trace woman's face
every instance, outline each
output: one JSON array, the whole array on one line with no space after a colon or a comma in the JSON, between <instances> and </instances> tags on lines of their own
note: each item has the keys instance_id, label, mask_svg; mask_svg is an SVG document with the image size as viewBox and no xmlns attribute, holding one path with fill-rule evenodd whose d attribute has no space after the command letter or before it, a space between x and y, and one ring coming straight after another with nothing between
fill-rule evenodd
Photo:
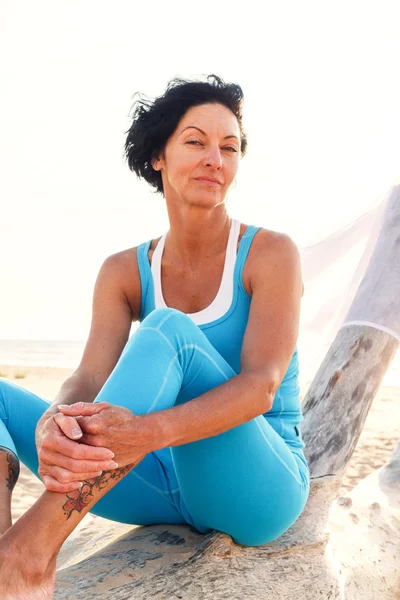
<instances>
[{"instance_id":1,"label":"woman's face","mask_svg":"<svg viewBox=\"0 0 400 600\"><path fill-rule=\"evenodd\" d=\"M234 180L238 170L240 155L240 133L238 121L233 113L223 105L217 104L206 104L190 108L183 116L167 143L162 157L153 161L153 168L161 171L164 193L167 200L172 199L182 200L188 204L213 207L223 203L228 191Z\"/></svg>"}]
</instances>

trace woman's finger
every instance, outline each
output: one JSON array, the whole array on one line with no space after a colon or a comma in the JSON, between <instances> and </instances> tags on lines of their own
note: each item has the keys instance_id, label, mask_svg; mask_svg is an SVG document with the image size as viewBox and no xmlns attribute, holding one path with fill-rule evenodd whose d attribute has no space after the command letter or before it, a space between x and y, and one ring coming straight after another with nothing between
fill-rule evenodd
<instances>
[{"instance_id":1,"label":"woman's finger","mask_svg":"<svg viewBox=\"0 0 400 600\"><path fill-rule=\"evenodd\" d=\"M57 413L54 417L54 420L57 424L61 430L68 438L73 439L78 439L82 437L82 431L77 421L74 417L66 416L61 413Z\"/></svg>"},{"instance_id":2,"label":"woman's finger","mask_svg":"<svg viewBox=\"0 0 400 600\"><path fill-rule=\"evenodd\" d=\"M62 484L70 484L77 481L81 482L98 477L102 474L102 471L99 472L73 473L61 467L53 466L48 469L48 474Z\"/></svg>"},{"instance_id":3,"label":"woman's finger","mask_svg":"<svg viewBox=\"0 0 400 600\"><path fill-rule=\"evenodd\" d=\"M102 445L101 441L98 437L98 436L87 433L83 433L81 440L84 444L94 447L96 447Z\"/></svg>"},{"instance_id":4,"label":"woman's finger","mask_svg":"<svg viewBox=\"0 0 400 600\"><path fill-rule=\"evenodd\" d=\"M116 463L112 460L98 461L73 459L57 452L46 449L41 449L39 452L39 459L42 464L46 464L48 469L52 465L64 468L74 473L91 473L108 470L116 468Z\"/></svg>"},{"instance_id":5,"label":"woman's finger","mask_svg":"<svg viewBox=\"0 0 400 600\"><path fill-rule=\"evenodd\" d=\"M110 450L104 447L96 447L73 441L64 436L63 434L59 433L58 435L54 434L44 439L42 445L42 449L60 453L73 459L82 460L87 460L100 461L109 460L114 457L114 453Z\"/></svg>"},{"instance_id":6,"label":"woman's finger","mask_svg":"<svg viewBox=\"0 0 400 600\"><path fill-rule=\"evenodd\" d=\"M60 493L67 493L82 488L82 483L78 481L71 482L67 484L62 484L56 480L56 479L49 475L43 475L42 480L47 490Z\"/></svg>"},{"instance_id":7,"label":"woman's finger","mask_svg":"<svg viewBox=\"0 0 400 600\"><path fill-rule=\"evenodd\" d=\"M70 416L91 416L97 414L106 408L108 408L112 405L104 402L94 403L79 402L74 404L68 405L58 405L59 411L64 414Z\"/></svg>"}]
</instances>

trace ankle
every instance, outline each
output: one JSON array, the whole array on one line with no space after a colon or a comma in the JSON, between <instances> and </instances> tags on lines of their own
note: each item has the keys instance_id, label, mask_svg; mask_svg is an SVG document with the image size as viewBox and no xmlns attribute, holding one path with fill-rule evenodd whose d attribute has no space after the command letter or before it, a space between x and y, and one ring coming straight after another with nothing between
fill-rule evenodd
<instances>
[{"instance_id":1,"label":"ankle","mask_svg":"<svg viewBox=\"0 0 400 600\"><path fill-rule=\"evenodd\" d=\"M0 508L0 538L12 525L11 511L10 502L5 502L5 506L1 507Z\"/></svg>"},{"instance_id":2,"label":"ankle","mask_svg":"<svg viewBox=\"0 0 400 600\"><path fill-rule=\"evenodd\" d=\"M19 536L14 535L11 528L0 538L0 564L6 567L8 571L16 569L18 573L22 574L25 580L35 584L39 582L54 566L56 558L46 559L38 547L35 552L30 549L25 540L19 539Z\"/></svg>"},{"instance_id":3,"label":"ankle","mask_svg":"<svg viewBox=\"0 0 400 600\"><path fill-rule=\"evenodd\" d=\"M14 525L7 530L1 538L0 543L2 553L6 555L7 559L21 563L21 569L27 568L28 572L32 571L32 575L45 573L49 565L55 560L59 550L49 532L44 528L37 527L37 523L33 522L32 528L32 519L27 518L29 511L17 520Z\"/></svg>"},{"instance_id":4,"label":"ankle","mask_svg":"<svg viewBox=\"0 0 400 600\"><path fill-rule=\"evenodd\" d=\"M5 534L12 525L11 521L9 524L5 524L1 523L0 526L0 538Z\"/></svg>"}]
</instances>

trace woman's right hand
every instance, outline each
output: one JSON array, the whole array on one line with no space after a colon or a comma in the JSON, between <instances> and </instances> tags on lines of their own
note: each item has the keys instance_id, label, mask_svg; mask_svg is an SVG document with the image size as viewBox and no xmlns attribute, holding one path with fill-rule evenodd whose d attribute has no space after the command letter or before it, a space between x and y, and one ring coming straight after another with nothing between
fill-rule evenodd
<instances>
[{"instance_id":1,"label":"woman's right hand","mask_svg":"<svg viewBox=\"0 0 400 600\"><path fill-rule=\"evenodd\" d=\"M110 449L91 446L78 442L82 434L77 420L73 417L67 417L59 413L45 413L38 423L36 430L36 441L39 463L39 474L47 490L56 492L65 493L81 487L81 482L98 476L104 471L116 468L116 464L112 459L114 455Z\"/></svg>"}]
</instances>

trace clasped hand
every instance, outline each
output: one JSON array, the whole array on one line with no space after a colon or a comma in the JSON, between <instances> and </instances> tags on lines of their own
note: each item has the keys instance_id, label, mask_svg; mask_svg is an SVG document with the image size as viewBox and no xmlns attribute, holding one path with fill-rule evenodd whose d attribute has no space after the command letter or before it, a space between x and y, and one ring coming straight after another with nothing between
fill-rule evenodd
<instances>
[{"instance_id":1,"label":"clasped hand","mask_svg":"<svg viewBox=\"0 0 400 600\"><path fill-rule=\"evenodd\" d=\"M82 481L99 476L102 472L131 464L136 464L145 457L147 453L155 449L152 443L153 436L147 415L139 416L134 414L128 409L103 402L91 403L79 402L68 406L58 405L59 413L47 419L37 435L39 466L39 475L48 490L58 492L68 492L80 487Z\"/></svg>"}]
</instances>

